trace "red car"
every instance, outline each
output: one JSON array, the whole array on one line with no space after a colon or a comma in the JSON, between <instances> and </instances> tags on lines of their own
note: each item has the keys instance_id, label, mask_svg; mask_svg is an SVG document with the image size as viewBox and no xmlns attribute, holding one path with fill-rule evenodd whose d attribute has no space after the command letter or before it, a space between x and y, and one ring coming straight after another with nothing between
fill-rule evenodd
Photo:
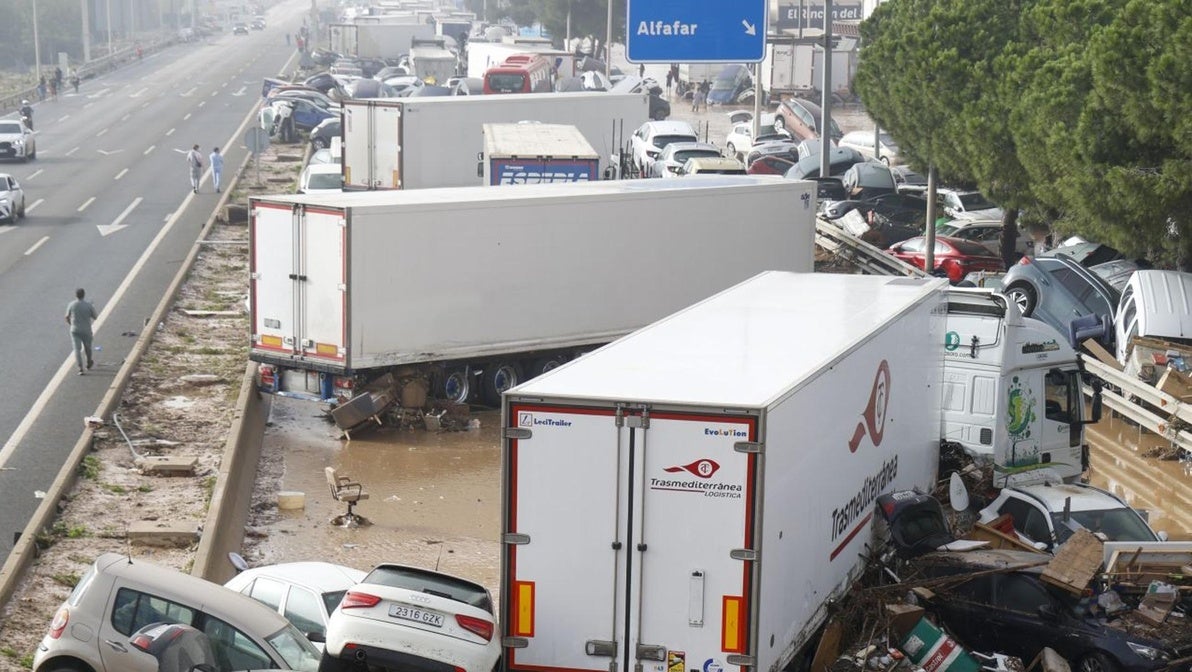
<instances>
[{"instance_id":1,"label":"red car","mask_svg":"<svg viewBox=\"0 0 1192 672\"><path fill-rule=\"evenodd\" d=\"M754 175L761 174L784 175L794 165L793 161L778 155L772 155L768 156L763 156L750 163L746 173Z\"/></svg>"},{"instance_id":2,"label":"red car","mask_svg":"<svg viewBox=\"0 0 1192 672\"><path fill-rule=\"evenodd\" d=\"M958 283L969 273L978 271L1003 272L1007 269L1001 258L990 253L988 249L977 243L962 239L942 236L935 239L934 252L934 269L943 271L953 284ZM917 236L891 246L886 252L919 268L925 268L925 237Z\"/></svg>"}]
</instances>

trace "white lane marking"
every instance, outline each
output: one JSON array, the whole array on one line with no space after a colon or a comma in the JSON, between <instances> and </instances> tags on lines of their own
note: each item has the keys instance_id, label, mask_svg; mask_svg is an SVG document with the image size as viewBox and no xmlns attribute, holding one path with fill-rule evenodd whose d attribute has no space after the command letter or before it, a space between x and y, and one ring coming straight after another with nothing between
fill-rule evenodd
<instances>
[{"instance_id":1,"label":"white lane marking","mask_svg":"<svg viewBox=\"0 0 1192 672\"><path fill-rule=\"evenodd\" d=\"M106 94L111 88L104 88L100 90L91 94L87 95L87 98L92 99L100 97Z\"/></svg>"},{"instance_id":2,"label":"white lane marking","mask_svg":"<svg viewBox=\"0 0 1192 672\"><path fill-rule=\"evenodd\" d=\"M94 102L89 102L85 104L84 105L84 109L86 109L94 105Z\"/></svg>"},{"instance_id":3,"label":"white lane marking","mask_svg":"<svg viewBox=\"0 0 1192 672\"><path fill-rule=\"evenodd\" d=\"M70 115L66 114L61 117L56 121L61 122L62 122L68 119L69 119Z\"/></svg>"},{"instance_id":4,"label":"white lane marking","mask_svg":"<svg viewBox=\"0 0 1192 672\"><path fill-rule=\"evenodd\" d=\"M66 156L70 156L76 152L79 148L80 147L75 147L69 151L64 155Z\"/></svg>"},{"instance_id":5,"label":"white lane marking","mask_svg":"<svg viewBox=\"0 0 1192 672\"><path fill-rule=\"evenodd\" d=\"M71 369L75 364L73 355L68 355L63 361L59 369L40 394L17 427L0 450L0 467L1 469L38 419L47 406L50 398L66 378ZM162 226L158 233L126 276L93 325L93 331L98 331L151 256L172 228L179 220L175 217ZM229 146L240 137L248 126L257 116L255 112L250 112L241 125L223 146ZM175 211L175 215L180 214L194 194L188 193L182 207ZM297 56L296 50L286 64L285 69L289 69Z\"/></svg>"},{"instance_id":6,"label":"white lane marking","mask_svg":"<svg viewBox=\"0 0 1192 672\"><path fill-rule=\"evenodd\" d=\"M44 169L38 169L38 170L31 174L24 179L28 180L31 180L35 178L44 172Z\"/></svg>"},{"instance_id":7,"label":"white lane marking","mask_svg":"<svg viewBox=\"0 0 1192 672\"><path fill-rule=\"evenodd\" d=\"M123 220L143 201L142 197L137 197L110 225L97 225L100 234L105 237L129 226L122 224Z\"/></svg>"},{"instance_id":8,"label":"white lane marking","mask_svg":"<svg viewBox=\"0 0 1192 672\"><path fill-rule=\"evenodd\" d=\"M24 252L24 256L30 256L40 247L47 241L49 240L49 236L44 236L37 242Z\"/></svg>"},{"instance_id":9,"label":"white lane marking","mask_svg":"<svg viewBox=\"0 0 1192 672\"><path fill-rule=\"evenodd\" d=\"M44 199L38 199L32 204L26 207L26 213L31 212L44 202Z\"/></svg>"},{"instance_id":10,"label":"white lane marking","mask_svg":"<svg viewBox=\"0 0 1192 672\"><path fill-rule=\"evenodd\" d=\"M130 114L125 114L121 119L121 121L126 121L130 118Z\"/></svg>"},{"instance_id":11,"label":"white lane marking","mask_svg":"<svg viewBox=\"0 0 1192 672\"><path fill-rule=\"evenodd\" d=\"M14 225L4 225L0 227L0 235L16 229L17 227Z\"/></svg>"},{"instance_id":12,"label":"white lane marking","mask_svg":"<svg viewBox=\"0 0 1192 672\"><path fill-rule=\"evenodd\" d=\"M198 87L193 87L180 94L183 97L190 97L194 93L197 88Z\"/></svg>"},{"instance_id":13,"label":"white lane marking","mask_svg":"<svg viewBox=\"0 0 1192 672\"><path fill-rule=\"evenodd\" d=\"M228 84L226 81L221 84L221 88L226 88ZM213 96L216 95L217 92L213 92L212 94Z\"/></svg>"},{"instance_id":14,"label":"white lane marking","mask_svg":"<svg viewBox=\"0 0 1192 672\"><path fill-rule=\"evenodd\" d=\"M198 107L201 107L205 105L206 101L205 100L198 102Z\"/></svg>"},{"instance_id":15,"label":"white lane marking","mask_svg":"<svg viewBox=\"0 0 1192 672\"><path fill-rule=\"evenodd\" d=\"M82 212L93 203L97 198L93 196L86 200L82 205L77 208L77 212Z\"/></svg>"},{"instance_id":16,"label":"white lane marking","mask_svg":"<svg viewBox=\"0 0 1192 672\"><path fill-rule=\"evenodd\" d=\"M191 113L187 113L183 118L184 121L189 120L190 117L192 116Z\"/></svg>"},{"instance_id":17,"label":"white lane marking","mask_svg":"<svg viewBox=\"0 0 1192 672\"><path fill-rule=\"evenodd\" d=\"M168 137L174 133L176 129L174 128L172 128L168 130L165 135Z\"/></svg>"},{"instance_id":18,"label":"white lane marking","mask_svg":"<svg viewBox=\"0 0 1192 672\"><path fill-rule=\"evenodd\" d=\"M120 153L124 151L123 149L111 150L98 150L97 148L97 152L103 154L104 156L108 156L113 154Z\"/></svg>"},{"instance_id":19,"label":"white lane marking","mask_svg":"<svg viewBox=\"0 0 1192 672\"><path fill-rule=\"evenodd\" d=\"M134 93L129 96L132 98L137 98L139 97L147 91L147 88L141 88L141 89Z\"/></svg>"},{"instance_id":20,"label":"white lane marking","mask_svg":"<svg viewBox=\"0 0 1192 672\"><path fill-rule=\"evenodd\" d=\"M246 88L245 86L241 86L239 89L231 94L232 96L236 96L238 97L244 95Z\"/></svg>"},{"instance_id":21,"label":"white lane marking","mask_svg":"<svg viewBox=\"0 0 1192 672\"><path fill-rule=\"evenodd\" d=\"M109 129L105 128L101 130L101 131L97 133L95 137L101 137L107 133Z\"/></svg>"},{"instance_id":22,"label":"white lane marking","mask_svg":"<svg viewBox=\"0 0 1192 672\"><path fill-rule=\"evenodd\" d=\"M147 155L152 152L155 148L157 146L153 145L150 145L143 153L143 155Z\"/></svg>"},{"instance_id":23,"label":"white lane marking","mask_svg":"<svg viewBox=\"0 0 1192 672\"><path fill-rule=\"evenodd\" d=\"M128 173L129 169L128 168L124 168L116 175L114 179L116 180L120 180L124 175Z\"/></svg>"}]
</instances>

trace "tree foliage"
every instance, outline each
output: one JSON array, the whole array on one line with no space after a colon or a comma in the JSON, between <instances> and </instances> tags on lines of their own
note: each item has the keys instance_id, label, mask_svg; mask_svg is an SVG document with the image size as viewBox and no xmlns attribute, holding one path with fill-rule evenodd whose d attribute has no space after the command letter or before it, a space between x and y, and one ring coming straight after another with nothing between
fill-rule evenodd
<instances>
[{"instance_id":1,"label":"tree foliage","mask_svg":"<svg viewBox=\"0 0 1192 672\"><path fill-rule=\"evenodd\" d=\"M37 0L38 28L43 66L55 60L59 52L69 53L73 60L81 60L82 52L81 24L82 20L79 0ZM35 61L33 34L33 2L13 0L4 10L4 20L0 20L0 66L31 72Z\"/></svg>"},{"instance_id":2,"label":"tree foliage","mask_svg":"<svg viewBox=\"0 0 1192 672\"><path fill-rule=\"evenodd\" d=\"M920 168L932 163L951 180L970 181L1009 209L1046 214L1058 230L1080 232L1136 255L1148 255L1159 262L1188 264L1192 257L1192 116L1186 114L1192 99L1192 15L1187 0L899 0L882 4L862 27L864 44L855 84L872 116L899 139L901 148Z\"/></svg>"}]
</instances>

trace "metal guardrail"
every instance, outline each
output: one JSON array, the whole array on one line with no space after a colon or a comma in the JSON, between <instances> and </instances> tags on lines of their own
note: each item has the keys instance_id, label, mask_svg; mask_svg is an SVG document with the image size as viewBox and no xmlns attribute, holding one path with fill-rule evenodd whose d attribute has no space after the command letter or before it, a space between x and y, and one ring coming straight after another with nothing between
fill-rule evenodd
<instances>
[{"instance_id":1,"label":"metal guardrail","mask_svg":"<svg viewBox=\"0 0 1192 672\"><path fill-rule=\"evenodd\" d=\"M866 273L876 275L897 275L915 277L926 277L927 275L922 269L907 263L862 240L838 227L817 217L816 222L816 243L821 247L833 253L838 259L855 265Z\"/></svg>"},{"instance_id":2,"label":"metal guardrail","mask_svg":"<svg viewBox=\"0 0 1192 672\"><path fill-rule=\"evenodd\" d=\"M1105 405L1186 451L1192 451L1192 406L1166 393L1160 391L1151 385L1121 372L1092 357L1082 356L1086 370L1110 386L1102 390L1102 397ZM1093 392L1091 386L1086 385L1082 387L1086 396L1091 396Z\"/></svg>"}]
</instances>

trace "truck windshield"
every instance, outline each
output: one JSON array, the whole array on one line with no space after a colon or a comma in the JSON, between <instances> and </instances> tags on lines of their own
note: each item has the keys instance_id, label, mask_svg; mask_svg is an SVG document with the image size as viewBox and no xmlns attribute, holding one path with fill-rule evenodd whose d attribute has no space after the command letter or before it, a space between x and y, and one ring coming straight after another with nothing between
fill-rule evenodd
<instances>
[{"instance_id":1,"label":"truck windshield","mask_svg":"<svg viewBox=\"0 0 1192 672\"><path fill-rule=\"evenodd\" d=\"M1045 375L1045 415L1048 420L1073 425L1080 424L1083 414L1083 400L1079 384L1078 371L1067 371L1052 369ZM1070 445L1080 445L1081 432L1069 431Z\"/></svg>"}]
</instances>

